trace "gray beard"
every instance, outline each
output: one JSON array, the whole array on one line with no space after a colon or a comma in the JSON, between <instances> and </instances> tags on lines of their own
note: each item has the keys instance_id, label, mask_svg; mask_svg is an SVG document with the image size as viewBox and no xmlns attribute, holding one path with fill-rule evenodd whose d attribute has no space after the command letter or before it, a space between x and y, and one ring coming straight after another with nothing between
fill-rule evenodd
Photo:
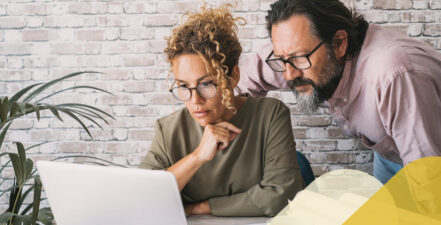
<instances>
[{"instance_id":1,"label":"gray beard","mask_svg":"<svg viewBox=\"0 0 441 225\"><path fill-rule=\"evenodd\" d=\"M322 71L318 77L325 80L324 84L319 86L311 80L302 82L300 81L296 83L308 83L312 85L312 94L300 93L295 89L295 83L297 82L290 81L290 86L292 91L297 99L297 105L299 109L306 114L310 115L317 111L321 103L330 98L335 90L341 78L344 67L344 65L339 62L332 51L328 49L328 56Z\"/></svg>"},{"instance_id":2,"label":"gray beard","mask_svg":"<svg viewBox=\"0 0 441 225\"><path fill-rule=\"evenodd\" d=\"M311 94L300 93L294 89L293 88L293 93L294 93L297 99L297 105L299 110L308 115L310 115L317 111L319 107L320 103L319 97L316 88L313 88L313 93Z\"/></svg>"}]
</instances>

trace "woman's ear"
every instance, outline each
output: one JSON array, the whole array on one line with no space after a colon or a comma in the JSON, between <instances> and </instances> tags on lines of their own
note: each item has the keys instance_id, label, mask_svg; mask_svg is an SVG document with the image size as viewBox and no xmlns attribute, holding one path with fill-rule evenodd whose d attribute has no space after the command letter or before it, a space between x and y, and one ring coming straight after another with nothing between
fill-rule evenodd
<instances>
[{"instance_id":1,"label":"woman's ear","mask_svg":"<svg viewBox=\"0 0 441 225\"><path fill-rule=\"evenodd\" d=\"M237 64L235 67L234 65L232 72L230 76L231 78L231 88L235 88L239 82L240 78L240 72L239 67Z\"/></svg>"}]
</instances>

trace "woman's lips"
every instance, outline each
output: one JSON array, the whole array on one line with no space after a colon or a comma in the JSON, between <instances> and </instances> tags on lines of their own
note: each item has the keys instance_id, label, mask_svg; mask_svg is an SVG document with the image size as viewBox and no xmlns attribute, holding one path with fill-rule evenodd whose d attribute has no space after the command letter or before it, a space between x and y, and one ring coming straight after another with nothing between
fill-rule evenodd
<instances>
[{"instance_id":1,"label":"woman's lips","mask_svg":"<svg viewBox=\"0 0 441 225\"><path fill-rule=\"evenodd\" d=\"M207 115L208 111L194 111L193 113L195 117L200 118L201 118Z\"/></svg>"}]
</instances>

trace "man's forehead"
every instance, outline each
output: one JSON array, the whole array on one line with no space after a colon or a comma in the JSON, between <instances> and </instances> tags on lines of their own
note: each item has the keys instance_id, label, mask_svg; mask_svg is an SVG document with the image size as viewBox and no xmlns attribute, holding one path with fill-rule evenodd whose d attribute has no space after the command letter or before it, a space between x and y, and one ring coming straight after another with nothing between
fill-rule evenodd
<instances>
[{"instance_id":1,"label":"man's forehead","mask_svg":"<svg viewBox=\"0 0 441 225\"><path fill-rule=\"evenodd\" d=\"M293 54L297 52L307 51L311 42L314 42L314 37L312 34L310 27L310 23L306 16L300 15L293 15L289 19L281 21L273 25L271 32L272 40L274 48L274 55Z\"/></svg>"}]
</instances>

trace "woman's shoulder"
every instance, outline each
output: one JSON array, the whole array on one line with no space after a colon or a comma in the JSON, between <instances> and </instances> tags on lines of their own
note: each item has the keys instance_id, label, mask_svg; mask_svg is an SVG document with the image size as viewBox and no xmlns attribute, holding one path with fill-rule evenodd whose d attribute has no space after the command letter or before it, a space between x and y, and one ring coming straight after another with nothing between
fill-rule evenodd
<instances>
[{"instance_id":1,"label":"woman's shoulder","mask_svg":"<svg viewBox=\"0 0 441 225\"><path fill-rule=\"evenodd\" d=\"M162 117L158 119L156 123L160 125L162 129L167 128L169 128L173 130L174 127L178 126L184 122L190 119L191 119L191 117L188 112L188 111L184 106L183 108L176 111L168 115Z\"/></svg>"},{"instance_id":2,"label":"woman's shoulder","mask_svg":"<svg viewBox=\"0 0 441 225\"><path fill-rule=\"evenodd\" d=\"M267 113L272 111L285 110L283 109L289 110L289 108L280 100L275 98L269 97L248 97L250 102L249 106L256 109L260 109L258 110L263 113Z\"/></svg>"}]
</instances>

